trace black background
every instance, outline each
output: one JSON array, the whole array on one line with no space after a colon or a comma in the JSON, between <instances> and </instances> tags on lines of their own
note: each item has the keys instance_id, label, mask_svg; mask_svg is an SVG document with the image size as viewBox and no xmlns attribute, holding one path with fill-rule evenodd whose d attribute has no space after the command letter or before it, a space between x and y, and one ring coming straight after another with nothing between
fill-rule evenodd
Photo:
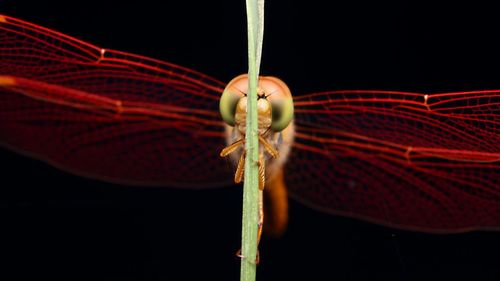
<instances>
[{"instance_id":1,"label":"black background","mask_svg":"<svg viewBox=\"0 0 500 281\"><path fill-rule=\"evenodd\" d=\"M233 255L240 246L241 186L202 191L161 188L138 188L107 184L67 174L40 162L0 149L0 258L0 280L23 280L29 277L72 280L238 280L240 260ZM266 24L262 74L281 77L297 95L315 91L339 89L377 89L428 92L500 88L500 46L497 41L500 23L495 6L456 4L452 5L413 3L398 4L386 2L276 1L266 2ZM399 280L499 280L500 233L480 232L452 235L435 235L395 230L351 219L326 215L292 202L289 231L280 239L264 238L260 248L262 261L258 268L258 280ZM102 47L137 53L185 66L226 81L247 70L245 1L136 1L129 3L91 0L58 2L5 0L0 2L0 13L21 18L68 34Z\"/></svg>"}]
</instances>

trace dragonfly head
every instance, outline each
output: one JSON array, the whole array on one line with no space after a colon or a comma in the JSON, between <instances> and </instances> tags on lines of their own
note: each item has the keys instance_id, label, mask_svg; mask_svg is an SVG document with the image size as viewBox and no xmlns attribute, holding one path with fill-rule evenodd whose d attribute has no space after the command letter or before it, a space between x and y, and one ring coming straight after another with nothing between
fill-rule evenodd
<instances>
[{"instance_id":1,"label":"dragonfly head","mask_svg":"<svg viewBox=\"0 0 500 281\"><path fill-rule=\"evenodd\" d=\"M289 89L284 82L277 78L273 77L260 77L259 79L257 108L259 133L270 132L281 132L289 125L293 118L293 100ZM248 78L246 74L243 74L230 81L222 94L219 106L221 115L225 123L231 126L236 126L241 133L244 134L246 127L247 95L248 87Z\"/></svg>"}]
</instances>

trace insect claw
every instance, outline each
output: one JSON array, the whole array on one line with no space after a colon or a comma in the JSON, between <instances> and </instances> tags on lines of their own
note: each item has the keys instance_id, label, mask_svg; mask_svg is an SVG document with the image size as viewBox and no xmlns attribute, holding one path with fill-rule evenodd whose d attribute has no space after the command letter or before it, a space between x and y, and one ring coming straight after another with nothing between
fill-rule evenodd
<instances>
[{"instance_id":1,"label":"insect claw","mask_svg":"<svg viewBox=\"0 0 500 281\"><path fill-rule=\"evenodd\" d=\"M246 258L241 254L241 249L240 249L236 252L236 256L242 259Z\"/></svg>"},{"instance_id":2,"label":"insect claw","mask_svg":"<svg viewBox=\"0 0 500 281\"><path fill-rule=\"evenodd\" d=\"M256 258L254 262L252 262L256 265L258 265L260 262L260 253L258 249L257 251ZM241 259L246 259L246 257L241 254L241 249L240 249L236 252L236 256L240 258Z\"/></svg>"}]
</instances>

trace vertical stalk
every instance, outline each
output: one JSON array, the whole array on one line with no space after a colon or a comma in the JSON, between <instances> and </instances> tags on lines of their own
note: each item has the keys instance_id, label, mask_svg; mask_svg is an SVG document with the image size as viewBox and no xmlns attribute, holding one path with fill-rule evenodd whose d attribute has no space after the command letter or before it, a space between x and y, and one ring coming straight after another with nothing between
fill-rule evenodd
<instances>
[{"instance_id":1,"label":"vertical stalk","mask_svg":"<svg viewBox=\"0 0 500 281\"><path fill-rule=\"evenodd\" d=\"M248 75L249 85L247 94L248 98L246 122L246 155L244 180L243 203L242 230L242 244L241 253L243 257L241 261L240 281L254 281L256 277L257 237L258 225L258 198L259 194L258 181L258 158L259 160L258 137L257 102L257 90L262 46L263 30L263 18L264 0L246 0L248 35L248 56L249 68Z\"/></svg>"}]
</instances>

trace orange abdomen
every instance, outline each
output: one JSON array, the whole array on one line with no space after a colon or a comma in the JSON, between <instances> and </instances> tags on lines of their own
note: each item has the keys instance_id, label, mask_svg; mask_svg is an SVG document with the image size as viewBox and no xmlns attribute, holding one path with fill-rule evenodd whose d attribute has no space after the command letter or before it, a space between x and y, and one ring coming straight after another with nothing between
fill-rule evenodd
<instances>
[{"instance_id":1,"label":"orange abdomen","mask_svg":"<svg viewBox=\"0 0 500 281\"><path fill-rule=\"evenodd\" d=\"M264 232L272 236L279 236L283 234L287 227L288 221L288 201L287 190L284 181L283 167L280 167L276 172L276 174L271 178L267 180L264 190L265 193L264 198Z\"/></svg>"}]
</instances>

